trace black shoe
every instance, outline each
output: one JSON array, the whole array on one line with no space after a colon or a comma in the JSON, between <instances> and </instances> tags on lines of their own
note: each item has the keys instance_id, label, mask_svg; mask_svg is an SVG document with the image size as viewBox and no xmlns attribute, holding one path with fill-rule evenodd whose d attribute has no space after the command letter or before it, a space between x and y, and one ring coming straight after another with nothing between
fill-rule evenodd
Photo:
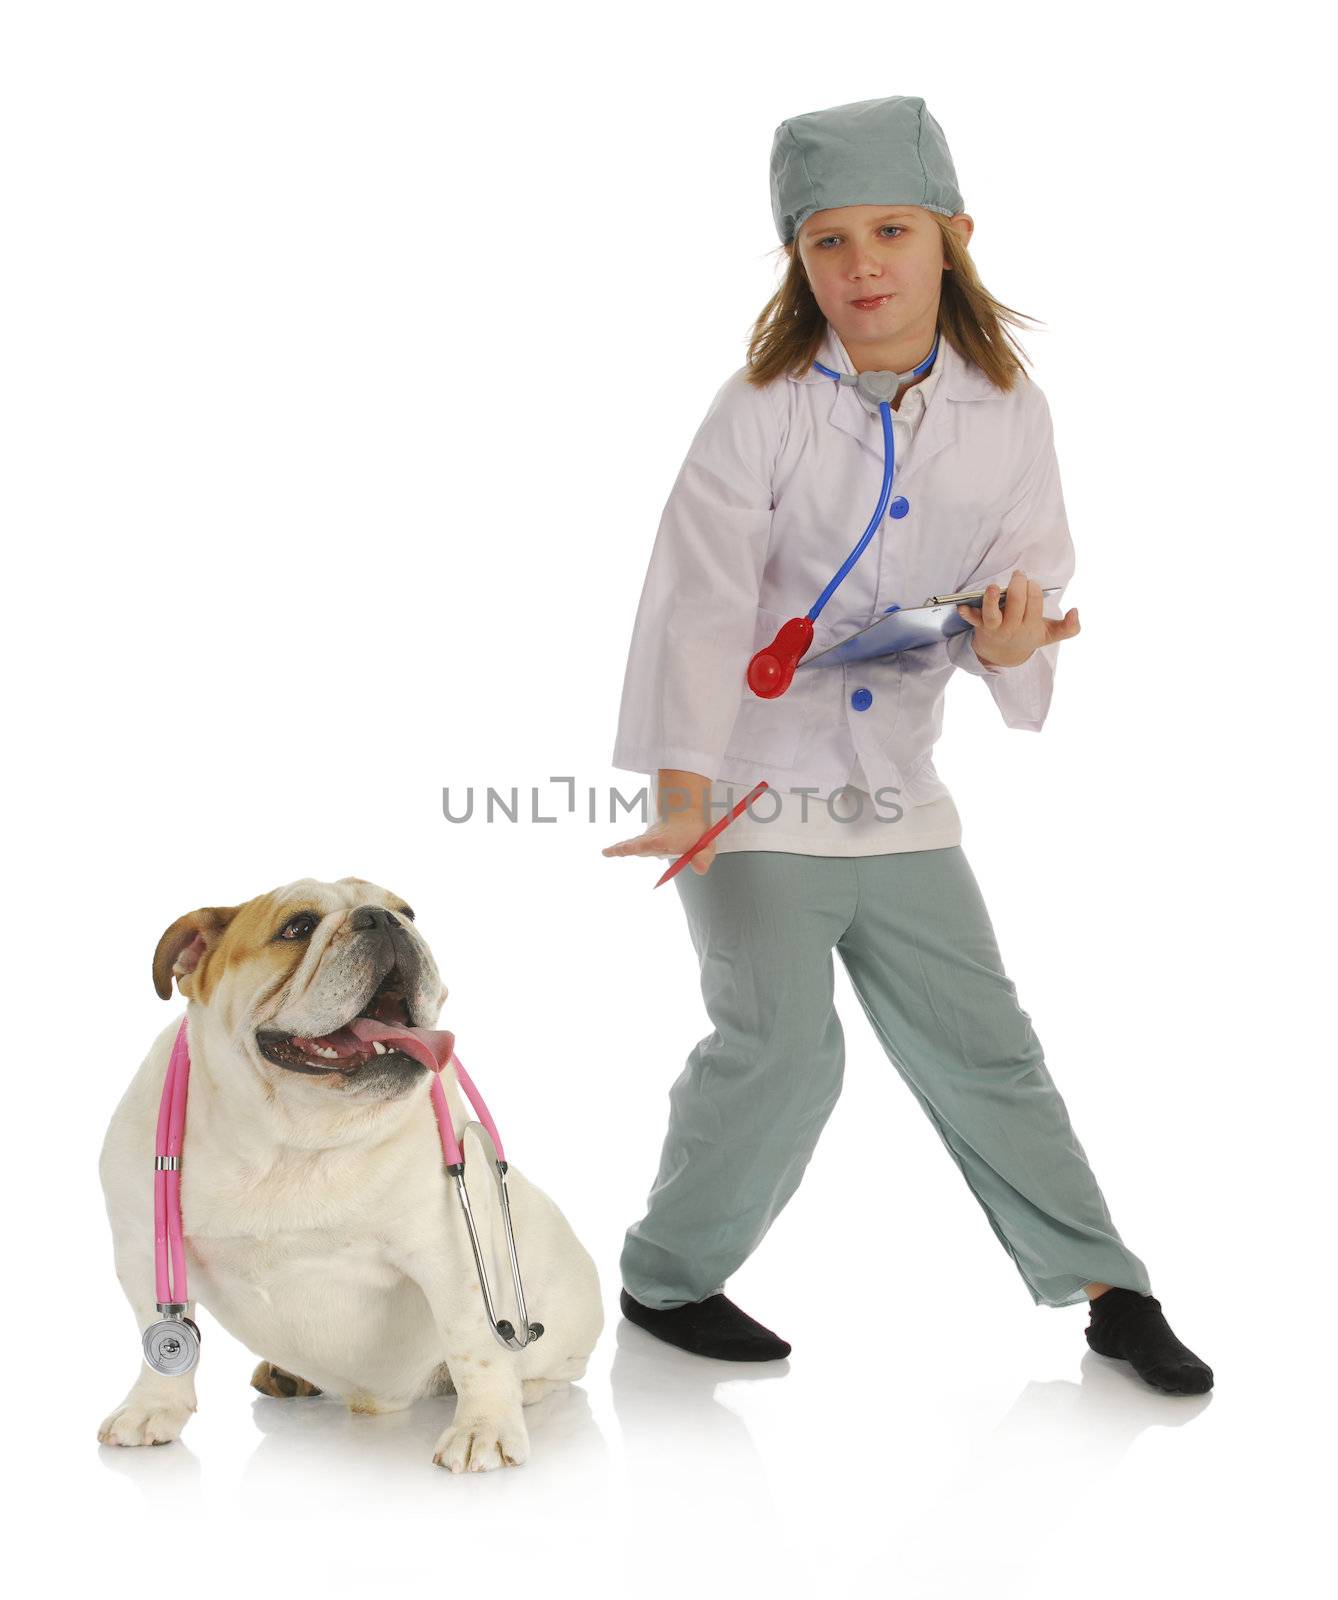
<instances>
[{"instance_id":1,"label":"black shoe","mask_svg":"<svg viewBox=\"0 0 1338 1600\"><path fill-rule=\"evenodd\" d=\"M792 1346L736 1307L723 1293L666 1310L643 1306L623 1288L620 1295L621 1312L630 1321L665 1342L695 1354L730 1361L762 1361L788 1357Z\"/></svg>"},{"instance_id":2,"label":"black shoe","mask_svg":"<svg viewBox=\"0 0 1338 1600\"><path fill-rule=\"evenodd\" d=\"M1175 1394L1201 1394L1213 1388L1213 1371L1175 1336L1162 1313L1160 1302L1154 1297L1116 1286L1107 1290L1090 1303L1091 1321L1084 1331L1090 1348L1105 1356L1128 1360L1140 1377L1163 1392Z\"/></svg>"}]
</instances>

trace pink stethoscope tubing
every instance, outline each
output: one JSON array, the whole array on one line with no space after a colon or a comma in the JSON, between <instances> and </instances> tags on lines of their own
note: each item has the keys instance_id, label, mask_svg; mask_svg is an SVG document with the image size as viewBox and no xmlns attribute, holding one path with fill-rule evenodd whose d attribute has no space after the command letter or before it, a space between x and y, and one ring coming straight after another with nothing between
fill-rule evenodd
<instances>
[{"instance_id":1,"label":"pink stethoscope tubing","mask_svg":"<svg viewBox=\"0 0 1338 1600\"><path fill-rule=\"evenodd\" d=\"M154 1248L156 1295L159 1312L179 1324L189 1296L180 1196L181 1164L190 1068L187 1017L183 1016L174 1040L161 1095L155 1142L154 1181ZM492 1154L521 1325L528 1331L525 1340L518 1340L512 1322L497 1319L464 1178L464 1155L453 1125L439 1068L433 1072L430 1094L443 1152L463 1210L489 1319L500 1342L516 1350L542 1335L543 1325L528 1321L514 1240L505 1174L507 1164L499 1132L486 1103L456 1054L451 1053L456 1075L492 1145ZM154 1334L161 1339L164 1324L158 1323L144 1333L147 1358ZM171 1353L181 1371L181 1355L174 1347Z\"/></svg>"},{"instance_id":2,"label":"pink stethoscope tubing","mask_svg":"<svg viewBox=\"0 0 1338 1600\"><path fill-rule=\"evenodd\" d=\"M180 1166L190 1065L187 1038L187 1019L183 1017L174 1041L162 1092L156 1133L154 1182L156 1299L160 1307L170 1304L185 1304L188 1298L185 1254L180 1205ZM172 1292L178 1282L180 1294Z\"/></svg>"}]
</instances>

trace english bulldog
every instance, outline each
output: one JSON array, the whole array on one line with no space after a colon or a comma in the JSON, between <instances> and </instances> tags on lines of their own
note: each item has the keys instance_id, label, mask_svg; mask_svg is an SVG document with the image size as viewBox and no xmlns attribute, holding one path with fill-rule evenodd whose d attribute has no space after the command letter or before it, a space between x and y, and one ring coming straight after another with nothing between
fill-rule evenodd
<instances>
[{"instance_id":1,"label":"english bulldog","mask_svg":"<svg viewBox=\"0 0 1338 1600\"><path fill-rule=\"evenodd\" d=\"M457 1138L471 1116L450 1063L451 1034L431 1032L448 990L403 898L356 877L330 883L304 879L234 907L199 909L175 920L158 943L152 967L157 993L170 1000L174 976L186 1000L190 1070L180 1175L190 1319L197 1303L261 1359L251 1384L271 1396L335 1395L356 1412L399 1411L425 1395L457 1394L454 1416L436 1443L433 1461L453 1471L482 1471L526 1461L530 1443L521 1408L581 1377L604 1323L597 1269L558 1208L508 1160L507 1181L527 1312L545 1331L519 1352L502 1345L488 1321L463 1212L446 1169L426 1065L396 1045L428 1036L446 1059L441 1077ZM142 1331L158 1319L154 1258L153 1177L158 1106L179 1016L159 1035L114 1112L101 1152L100 1173L113 1235L116 1271ZM98 1428L99 1441L117 1445L163 1444L177 1438L196 1405L194 1372L164 1377L145 1361L128 1395ZM511 1311L512 1288L494 1170L472 1130L464 1140L466 1181L499 1319ZM485 1066L479 1087L499 1081Z\"/></svg>"}]
</instances>

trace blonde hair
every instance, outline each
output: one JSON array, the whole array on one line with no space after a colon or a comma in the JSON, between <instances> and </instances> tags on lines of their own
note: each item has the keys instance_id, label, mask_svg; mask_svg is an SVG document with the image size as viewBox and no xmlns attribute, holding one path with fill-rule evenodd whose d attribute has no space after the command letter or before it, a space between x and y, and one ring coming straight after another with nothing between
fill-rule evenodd
<instances>
[{"instance_id":1,"label":"blonde hair","mask_svg":"<svg viewBox=\"0 0 1338 1600\"><path fill-rule=\"evenodd\" d=\"M1039 320L1002 305L984 288L965 243L940 212L928 212L939 225L947 267L943 270L938 322L940 332L963 358L975 364L1002 392L1010 391L1023 371L1021 360L1030 360L1005 327ZM747 352L747 381L759 387L787 374L801 375L810 369L826 333L826 319L813 294L796 244L777 248L789 257L784 279L753 325Z\"/></svg>"}]
</instances>

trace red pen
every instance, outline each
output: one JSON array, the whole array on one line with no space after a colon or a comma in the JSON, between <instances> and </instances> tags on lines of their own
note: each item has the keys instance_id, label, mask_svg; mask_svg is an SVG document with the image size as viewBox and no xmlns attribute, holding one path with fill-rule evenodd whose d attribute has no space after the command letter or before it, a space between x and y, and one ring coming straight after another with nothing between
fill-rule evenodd
<instances>
[{"instance_id":1,"label":"red pen","mask_svg":"<svg viewBox=\"0 0 1338 1600\"><path fill-rule=\"evenodd\" d=\"M687 851L670 865L653 887L657 888L671 879L690 862L693 857L712 841L758 797L770 786L762 779L746 797L736 804L732 810L703 832Z\"/></svg>"}]
</instances>

